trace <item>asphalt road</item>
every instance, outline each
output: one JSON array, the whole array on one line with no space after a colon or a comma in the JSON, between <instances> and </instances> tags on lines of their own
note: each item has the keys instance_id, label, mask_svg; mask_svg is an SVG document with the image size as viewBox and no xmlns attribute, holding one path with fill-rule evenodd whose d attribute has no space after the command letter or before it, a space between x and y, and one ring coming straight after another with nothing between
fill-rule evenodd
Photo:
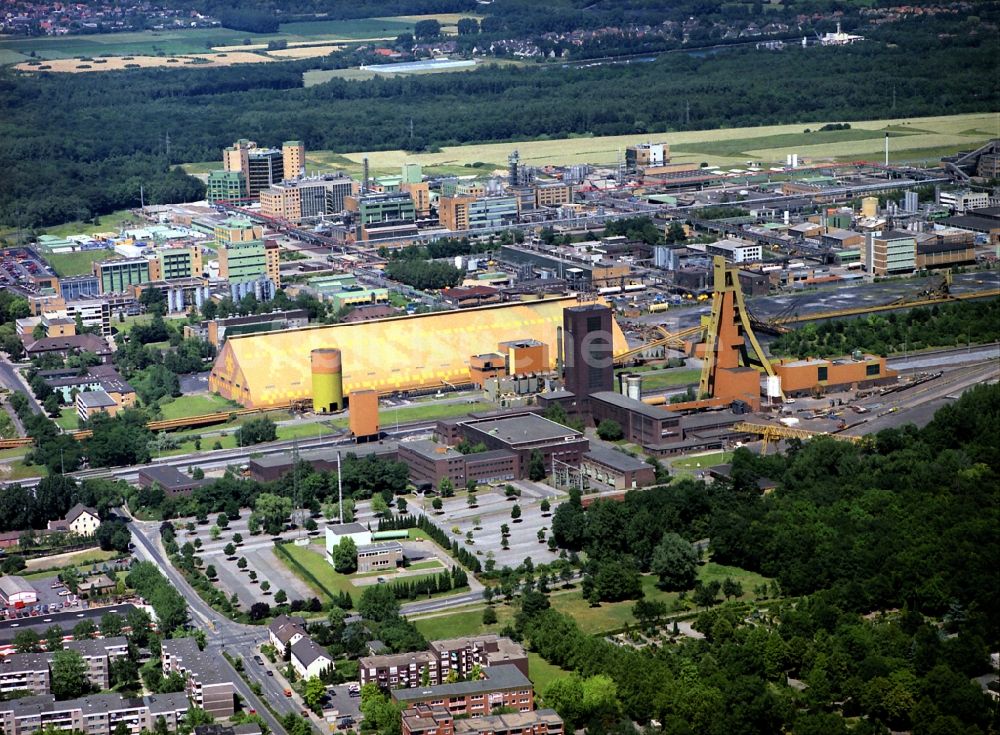
<instances>
[{"instance_id":1,"label":"asphalt road","mask_svg":"<svg viewBox=\"0 0 1000 735\"><path fill-rule=\"evenodd\" d=\"M42 408L36 399L28 386L12 364L6 358L0 358L0 384L11 390L16 390L25 393L28 399L28 405L35 414L42 413Z\"/></svg>"},{"instance_id":2,"label":"asphalt road","mask_svg":"<svg viewBox=\"0 0 1000 735\"><path fill-rule=\"evenodd\" d=\"M283 735L285 730L243 679L222 656L223 652L244 661L244 668L250 678L261 683L264 698L279 712L298 711L293 702L284 696L282 687L253 663L253 658L260 643L267 641L267 628L239 624L229 620L206 604L170 564L160 543L158 523L132 521L130 525L136 556L154 563L184 598L190 610L192 623L207 634L206 650L219 651L219 665L230 670L235 688L247 706L256 710L265 720L273 733Z\"/></svg>"}]
</instances>

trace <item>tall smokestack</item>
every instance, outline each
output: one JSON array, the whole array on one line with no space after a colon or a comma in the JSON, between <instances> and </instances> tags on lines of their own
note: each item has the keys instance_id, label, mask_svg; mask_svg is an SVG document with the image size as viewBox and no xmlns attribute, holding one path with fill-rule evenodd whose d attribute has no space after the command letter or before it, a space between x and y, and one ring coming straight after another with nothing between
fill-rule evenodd
<instances>
[{"instance_id":1,"label":"tall smokestack","mask_svg":"<svg viewBox=\"0 0 1000 735\"><path fill-rule=\"evenodd\" d=\"M369 162L367 157L363 157L363 174L362 189L362 193L367 193L369 186Z\"/></svg>"},{"instance_id":2,"label":"tall smokestack","mask_svg":"<svg viewBox=\"0 0 1000 735\"><path fill-rule=\"evenodd\" d=\"M888 167L889 165L889 136L888 131L885 135L884 143L885 157L885 166Z\"/></svg>"},{"instance_id":3,"label":"tall smokestack","mask_svg":"<svg viewBox=\"0 0 1000 735\"><path fill-rule=\"evenodd\" d=\"M556 372L561 377L563 372L564 364L563 328L561 326L557 326L556 330L557 356Z\"/></svg>"}]
</instances>

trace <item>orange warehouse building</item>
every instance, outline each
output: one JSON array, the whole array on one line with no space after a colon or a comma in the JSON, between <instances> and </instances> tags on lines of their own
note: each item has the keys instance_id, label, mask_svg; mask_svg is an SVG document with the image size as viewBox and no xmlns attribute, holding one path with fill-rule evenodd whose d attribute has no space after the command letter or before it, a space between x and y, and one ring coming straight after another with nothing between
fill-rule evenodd
<instances>
[{"instance_id":1,"label":"orange warehouse building","mask_svg":"<svg viewBox=\"0 0 1000 735\"><path fill-rule=\"evenodd\" d=\"M772 365L781 382L782 389L787 396L801 395L859 388L893 382L898 379L898 372L887 367L885 358L872 355L858 355L851 357L828 359L814 359L772 361Z\"/></svg>"}]
</instances>

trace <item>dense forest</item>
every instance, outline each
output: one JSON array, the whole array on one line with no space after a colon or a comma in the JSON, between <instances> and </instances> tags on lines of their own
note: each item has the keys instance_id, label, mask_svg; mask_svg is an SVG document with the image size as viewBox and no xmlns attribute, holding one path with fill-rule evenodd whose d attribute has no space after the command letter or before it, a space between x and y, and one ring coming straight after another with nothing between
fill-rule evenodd
<instances>
[{"instance_id":1,"label":"dense forest","mask_svg":"<svg viewBox=\"0 0 1000 735\"><path fill-rule=\"evenodd\" d=\"M556 682L542 696L576 726L589 726L591 732L630 732L616 724L622 715L644 723L656 717L670 733L778 733L827 735L908 730L918 735L996 732L996 711L973 678L989 672L988 654L1000 640L1000 593L995 578L1000 559L1000 456L995 450L1000 421L1000 386L981 386L939 411L927 427L882 431L863 447L819 439L803 444L793 440L787 454L759 457L742 448L735 453L731 480L697 488L690 480L627 495L624 503L600 500L585 511L571 502L560 506L552 522L561 544L584 551L600 565L607 559L656 569L658 552L681 533L689 539L709 537L713 561L757 571L775 578L783 599L751 605L741 602L696 601L703 610L693 624L706 638L637 650L583 634L572 619L549 608L548 600L531 592L524 594L513 631L550 662L576 673L577 683ZM610 694L597 709L572 692L595 677ZM756 482L763 476L777 481L778 490L762 497Z\"/></svg>"},{"instance_id":2,"label":"dense forest","mask_svg":"<svg viewBox=\"0 0 1000 735\"><path fill-rule=\"evenodd\" d=\"M974 301L963 301L913 309L903 312L891 312L885 315L875 314L853 320L833 320L809 324L778 337L770 343L769 350L774 356L813 357L826 357L843 355L859 350L884 355L895 352L911 351L934 347L962 346L971 343L987 343L1000 340L1000 301L994 298Z\"/></svg>"},{"instance_id":3,"label":"dense forest","mask_svg":"<svg viewBox=\"0 0 1000 735\"><path fill-rule=\"evenodd\" d=\"M980 80L995 77L1000 59L993 40L969 36L965 19L938 19L897 23L885 36L895 40L835 48L789 49L779 55L741 49L710 57L670 54L648 64L575 68L554 64L513 68L489 66L473 72L358 81L335 80L304 90L301 72L321 64L340 65L341 61L309 61L210 69L135 70L87 75L26 75L7 70L0 72L0 105L6 113L0 121L0 162L7 176L0 192L0 220L39 227L139 204L139 184L144 184L148 202L163 204L199 193L199 184L170 170L179 162L221 159L221 148L241 136L272 144L294 136L311 148L344 151L402 148L417 150L464 143L561 137L572 134L604 135L822 120L850 120L995 110L1000 104L1000 90ZM890 86L896 88L896 107L890 111L882 96ZM685 121L685 107L671 102L679 98L690 102L690 122ZM775 78L801 80L801 84L774 85Z\"/></svg>"}]
</instances>

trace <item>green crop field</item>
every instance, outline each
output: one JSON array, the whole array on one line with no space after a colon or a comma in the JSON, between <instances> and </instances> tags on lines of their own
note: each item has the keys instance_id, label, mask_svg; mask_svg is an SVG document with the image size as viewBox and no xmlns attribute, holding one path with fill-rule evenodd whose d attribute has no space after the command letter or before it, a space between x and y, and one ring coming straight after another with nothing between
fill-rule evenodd
<instances>
[{"instance_id":1,"label":"green crop field","mask_svg":"<svg viewBox=\"0 0 1000 735\"><path fill-rule=\"evenodd\" d=\"M108 250L90 250L71 253L48 255L44 256L59 277L88 274L92 273L91 266L93 262L105 260L113 256L115 252Z\"/></svg>"},{"instance_id":2,"label":"green crop field","mask_svg":"<svg viewBox=\"0 0 1000 735\"><path fill-rule=\"evenodd\" d=\"M717 165L740 165L753 158L765 163L784 163L786 153L798 153L802 162L809 158L849 160L859 158L879 159L885 131L891 132L890 156L898 160L908 160L907 151L913 152L913 160L923 159L926 149L953 151L968 149L1000 135L1000 113L971 113L963 115L850 122L851 130L805 133L806 128L816 131L825 124L845 121L835 120L757 127L596 137L578 136L569 138L445 147L438 152L415 154L399 150L355 152L345 155L359 167L364 157L368 157L372 174L396 173L404 162L419 163L426 167L461 167L478 161L502 168L510 151L516 147L523 162L533 165L587 163L610 164L617 160L618 151L628 145L659 139L669 142L674 162L696 161ZM322 162L324 152L314 151L309 155Z\"/></svg>"}]
</instances>

